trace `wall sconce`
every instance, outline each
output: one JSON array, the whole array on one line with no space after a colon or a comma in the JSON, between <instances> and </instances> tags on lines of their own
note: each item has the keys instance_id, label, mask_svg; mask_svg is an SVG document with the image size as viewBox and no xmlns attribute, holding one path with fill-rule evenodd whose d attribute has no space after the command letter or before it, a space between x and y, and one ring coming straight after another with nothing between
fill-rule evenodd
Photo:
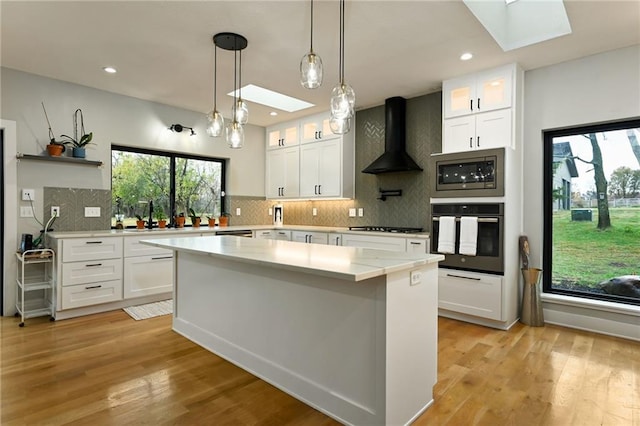
<instances>
[{"instance_id":1,"label":"wall sconce","mask_svg":"<svg viewBox=\"0 0 640 426\"><path fill-rule=\"evenodd\" d=\"M196 134L193 128L191 127L184 126L180 124L172 124L169 128L170 130L174 132L181 133L183 130L188 129L190 130L190 136L195 136Z\"/></svg>"}]
</instances>

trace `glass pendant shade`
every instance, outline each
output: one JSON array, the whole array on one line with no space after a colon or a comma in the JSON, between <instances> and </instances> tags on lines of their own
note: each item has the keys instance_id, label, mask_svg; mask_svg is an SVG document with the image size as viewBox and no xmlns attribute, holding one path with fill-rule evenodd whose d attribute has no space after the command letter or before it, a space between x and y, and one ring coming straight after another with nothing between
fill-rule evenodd
<instances>
[{"instance_id":1,"label":"glass pendant shade","mask_svg":"<svg viewBox=\"0 0 640 426\"><path fill-rule=\"evenodd\" d=\"M303 56L300 65L301 82L302 86L308 89L314 89L321 86L323 78L323 67L321 58L313 52L309 52Z\"/></svg>"},{"instance_id":2,"label":"glass pendant shade","mask_svg":"<svg viewBox=\"0 0 640 426\"><path fill-rule=\"evenodd\" d=\"M247 103L239 97L236 102L236 106L235 119L240 125L245 125L248 121L248 117L249 113Z\"/></svg>"},{"instance_id":3,"label":"glass pendant shade","mask_svg":"<svg viewBox=\"0 0 640 426\"><path fill-rule=\"evenodd\" d=\"M337 119L344 119L352 117L354 113L355 97L355 93L351 87L347 84L342 83L333 88L330 102L331 116Z\"/></svg>"},{"instance_id":4,"label":"glass pendant shade","mask_svg":"<svg viewBox=\"0 0 640 426\"><path fill-rule=\"evenodd\" d=\"M206 128L207 134L211 137L221 137L224 127L224 119L222 115L216 110L210 112L207 116L207 130Z\"/></svg>"},{"instance_id":5,"label":"glass pendant shade","mask_svg":"<svg viewBox=\"0 0 640 426\"><path fill-rule=\"evenodd\" d=\"M238 123L237 121L233 121L227 128L227 133L226 137L229 147L235 149L242 148L244 143L244 130L243 126Z\"/></svg>"},{"instance_id":6,"label":"glass pendant shade","mask_svg":"<svg viewBox=\"0 0 640 426\"><path fill-rule=\"evenodd\" d=\"M348 133L351 129L351 118L339 119L331 116L330 123L330 128L333 134L344 134Z\"/></svg>"}]
</instances>

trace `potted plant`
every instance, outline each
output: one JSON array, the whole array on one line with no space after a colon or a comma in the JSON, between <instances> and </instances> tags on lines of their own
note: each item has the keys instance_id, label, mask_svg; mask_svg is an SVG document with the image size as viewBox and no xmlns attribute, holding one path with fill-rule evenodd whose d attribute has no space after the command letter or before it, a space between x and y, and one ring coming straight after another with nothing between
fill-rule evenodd
<instances>
[{"instance_id":1,"label":"potted plant","mask_svg":"<svg viewBox=\"0 0 640 426\"><path fill-rule=\"evenodd\" d=\"M66 135L60 135L63 139L63 143L67 143L73 145L73 157L80 158L85 158L86 156L85 149L86 145L90 144L93 137L93 133L85 133L83 118L83 114L81 109L77 109L74 114L74 120L73 137ZM78 120L80 123L80 135L78 132Z\"/></svg>"},{"instance_id":2,"label":"potted plant","mask_svg":"<svg viewBox=\"0 0 640 426\"><path fill-rule=\"evenodd\" d=\"M158 207L158 208L154 213L154 217L156 218L158 225L158 227L162 229L166 228L166 222L167 224L165 213L162 207Z\"/></svg>"},{"instance_id":3,"label":"potted plant","mask_svg":"<svg viewBox=\"0 0 640 426\"><path fill-rule=\"evenodd\" d=\"M137 229L144 229L145 224L146 222L142 217L141 215L137 214L136 215L136 225Z\"/></svg>"},{"instance_id":4,"label":"potted plant","mask_svg":"<svg viewBox=\"0 0 640 426\"><path fill-rule=\"evenodd\" d=\"M49 155L54 157L61 156L61 154L65 152L66 148L65 145L69 142L60 141L56 141L55 137L50 124L44 103L42 103L43 108L44 112L48 125L49 137L50 141L46 148Z\"/></svg>"},{"instance_id":5,"label":"potted plant","mask_svg":"<svg viewBox=\"0 0 640 426\"><path fill-rule=\"evenodd\" d=\"M220 227L227 226L228 226L229 221L229 217L231 217L231 214L227 212L222 212L219 217L218 219L219 225Z\"/></svg>"},{"instance_id":6,"label":"potted plant","mask_svg":"<svg viewBox=\"0 0 640 426\"><path fill-rule=\"evenodd\" d=\"M200 226L201 218L199 215L198 217L193 209L194 208L189 208L189 215L191 220L192 226L197 228L198 227Z\"/></svg>"},{"instance_id":7,"label":"potted plant","mask_svg":"<svg viewBox=\"0 0 640 426\"><path fill-rule=\"evenodd\" d=\"M176 228L184 228L185 222L185 218L184 213L179 213L179 215L175 217L175 220Z\"/></svg>"},{"instance_id":8,"label":"potted plant","mask_svg":"<svg viewBox=\"0 0 640 426\"><path fill-rule=\"evenodd\" d=\"M216 217L212 215L207 215L208 222L208 226L211 227L215 227L216 223Z\"/></svg>"}]
</instances>

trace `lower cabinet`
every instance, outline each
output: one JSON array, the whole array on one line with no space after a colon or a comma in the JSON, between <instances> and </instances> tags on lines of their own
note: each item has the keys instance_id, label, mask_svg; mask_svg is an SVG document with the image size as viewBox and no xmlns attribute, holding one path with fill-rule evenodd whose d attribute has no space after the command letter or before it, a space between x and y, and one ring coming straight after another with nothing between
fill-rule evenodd
<instances>
[{"instance_id":1,"label":"lower cabinet","mask_svg":"<svg viewBox=\"0 0 640 426\"><path fill-rule=\"evenodd\" d=\"M328 233L323 232L301 231L291 231L291 241L307 243L328 244Z\"/></svg>"},{"instance_id":2,"label":"lower cabinet","mask_svg":"<svg viewBox=\"0 0 640 426\"><path fill-rule=\"evenodd\" d=\"M122 300L122 279L89 283L67 286L63 286L61 292L61 299L62 309L70 309L111 302Z\"/></svg>"},{"instance_id":3,"label":"lower cabinet","mask_svg":"<svg viewBox=\"0 0 640 426\"><path fill-rule=\"evenodd\" d=\"M260 230L258 231L254 231L253 237L259 239L269 239L282 240L291 241L291 231L287 230Z\"/></svg>"},{"instance_id":4,"label":"lower cabinet","mask_svg":"<svg viewBox=\"0 0 640 426\"><path fill-rule=\"evenodd\" d=\"M502 315L502 296L503 276L439 268L439 308L451 311L499 321L503 320Z\"/></svg>"},{"instance_id":5,"label":"lower cabinet","mask_svg":"<svg viewBox=\"0 0 640 426\"><path fill-rule=\"evenodd\" d=\"M167 254L158 254L150 256L137 256L124 259L124 291L123 295L124 299L168 292L171 292L173 288L173 256L171 252Z\"/></svg>"},{"instance_id":6,"label":"lower cabinet","mask_svg":"<svg viewBox=\"0 0 640 426\"><path fill-rule=\"evenodd\" d=\"M342 237L342 245L346 246L368 248L403 252L407 250L406 238L402 237L389 237L383 236L365 235L343 234Z\"/></svg>"}]
</instances>

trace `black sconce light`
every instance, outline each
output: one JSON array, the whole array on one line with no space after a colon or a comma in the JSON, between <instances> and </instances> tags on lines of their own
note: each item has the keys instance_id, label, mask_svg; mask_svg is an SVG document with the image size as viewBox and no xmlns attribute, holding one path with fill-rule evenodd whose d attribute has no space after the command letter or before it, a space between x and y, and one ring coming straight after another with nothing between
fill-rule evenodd
<instances>
[{"instance_id":1,"label":"black sconce light","mask_svg":"<svg viewBox=\"0 0 640 426\"><path fill-rule=\"evenodd\" d=\"M195 136L196 134L193 128L191 127L184 126L180 124L172 124L169 128L171 131L180 133L181 132L186 129L189 129L190 131L190 136Z\"/></svg>"}]
</instances>

